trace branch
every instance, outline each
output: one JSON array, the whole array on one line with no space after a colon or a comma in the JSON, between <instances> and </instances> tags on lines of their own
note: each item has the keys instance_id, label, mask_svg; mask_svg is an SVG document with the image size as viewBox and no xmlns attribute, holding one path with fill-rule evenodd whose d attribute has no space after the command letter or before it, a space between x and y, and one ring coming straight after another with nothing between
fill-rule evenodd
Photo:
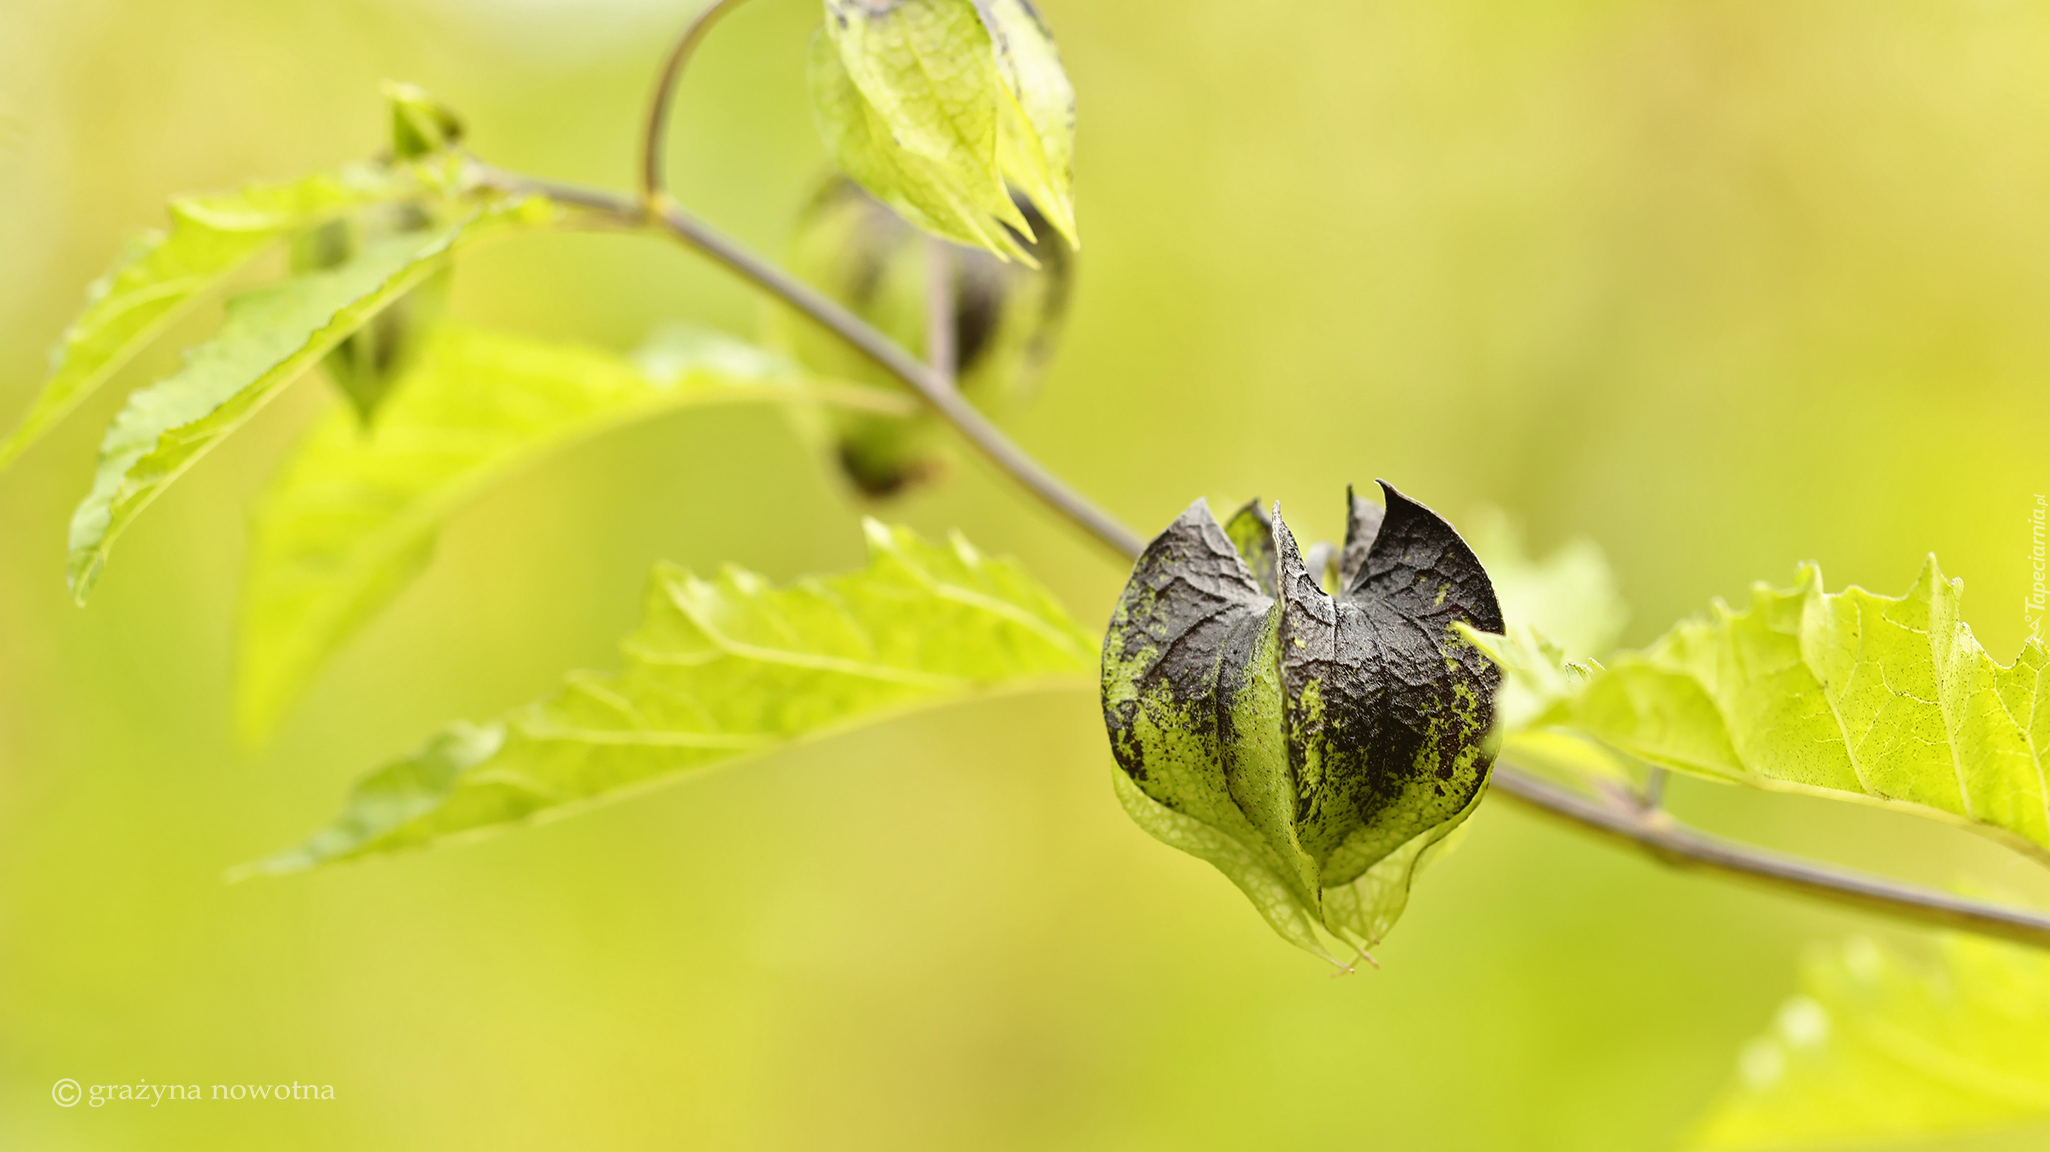
<instances>
[{"instance_id":1,"label":"branch","mask_svg":"<svg viewBox=\"0 0 2050 1152\"><path fill-rule=\"evenodd\" d=\"M843 306L700 221L666 198L651 214L617 194L572 187L510 174L476 163L471 173L478 182L507 192L536 194L603 214L615 223L658 228L742 277L831 332L912 389L998 468L1012 477L1052 509L1128 560L1136 559L1144 545L1130 530L1063 482L1012 443L993 423L955 390L950 379L939 374Z\"/></svg>"},{"instance_id":2,"label":"branch","mask_svg":"<svg viewBox=\"0 0 2050 1152\"><path fill-rule=\"evenodd\" d=\"M1757 848L1705 834L1677 823L1669 813L1657 808L1603 804L1503 763L1493 770L1492 789L1523 804L1625 846L1636 847L1664 863L1680 869L1700 868L1788 892L1940 928L1966 931L2050 949L2050 916L1973 900Z\"/></svg>"},{"instance_id":3,"label":"branch","mask_svg":"<svg viewBox=\"0 0 2050 1152\"><path fill-rule=\"evenodd\" d=\"M473 161L470 175L478 184L510 193L533 193L598 214L608 225L658 229L714 260L828 330L906 384L997 466L1055 510L1130 561L1139 555L1143 543L1127 528L1078 494L1024 453L955 390L951 382L845 308L689 215L663 195L648 209L623 196L544 181L497 170ZM1626 808L1591 800L1508 765L1499 765L1492 774L1494 791L1598 835L1637 847L1675 868L1697 867L1777 889L1925 925L1972 932L2050 950L2050 916L1979 902L1720 839L1685 827L1650 801Z\"/></svg>"},{"instance_id":4,"label":"branch","mask_svg":"<svg viewBox=\"0 0 2050 1152\"><path fill-rule=\"evenodd\" d=\"M988 459L1053 509L1129 560L1136 560L1144 545L1129 529L1060 480L1020 449L954 388L951 380L935 372L849 310L686 213L680 206L664 205L656 222L672 235L784 302L837 336L911 388Z\"/></svg>"}]
</instances>

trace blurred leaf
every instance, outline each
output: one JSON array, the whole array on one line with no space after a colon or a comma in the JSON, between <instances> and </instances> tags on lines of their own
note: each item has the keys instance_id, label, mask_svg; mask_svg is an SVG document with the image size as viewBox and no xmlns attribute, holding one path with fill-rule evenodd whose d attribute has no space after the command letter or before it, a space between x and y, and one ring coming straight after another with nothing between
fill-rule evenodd
<instances>
[{"instance_id":1,"label":"blurred leaf","mask_svg":"<svg viewBox=\"0 0 2050 1152\"><path fill-rule=\"evenodd\" d=\"M322 367L355 408L363 424L370 423L397 378L407 370L425 338L445 312L452 284L452 267L446 265L382 308L360 328L346 336L322 359ZM408 202L374 206L331 221L297 237L292 248L291 270L296 273L330 269L344 264L371 244L403 235L419 236L435 224L422 203Z\"/></svg>"},{"instance_id":2,"label":"blurred leaf","mask_svg":"<svg viewBox=\"0 0 2050 1152\"><path fill-rule=\"evenodd\" d=\"M1825 594L1819 569L1804 566L1793 589L1755 588L1751 607L1740 612L1717 602L1710 617L1682 623L1645 651L1617 656L1606 670L1556 679L1557 697L1534 722L1568 725L1653 764L1756 787L1870 802L1974 827L2041 857L2050 857L2050 793L2046 793L2044 756L2050 752L2050 650L2031 639L2011 666L1995 664L1961 619L1962 582L1945 579L1932 556L1909 594L1891 599L1856 588ZM1505 649L1499 655L1515 663L1519 653Z\"/></svg>"},{"instance_id":3,"label":"blurred leaf","mask_svg":"<svg viewBox=\"0 0 2050 1152\"><path fill-rule=\"evenodd\" d=\"M1505 676L1496 697L1496 728L1502 761L1578 787L1601 783L1636 788L1643 774L1641 766L1586 736L1562 728L1533 726L1552 703L1602 669L1595 657L1608 653L1629 616L1614 575L1600 547L1586 538L1570 540L1541 561L1529 555L1520 527L1492 508L1474 517L1469 536L1496 589L1506 626L1503 634L1495 635L1463 627L1464 634L1501 667Z\"/></svg>"},{"instance_id":4,"label":"blurred leaf","mask_svg":"<svg viewBox=\"0 0 2050 1152\"><path fill-rule=\"evenodd\" d=\"M847 177L835 175L800 214L791 250L791 270L910 350L926 348L930 259L935 246L945 250L952 265L957 388L980 409L1000 418L1031 398L1058 338L1071 287L1072 257L1050 233L1027 245L1039 267L1001 261L979 249L947 245L926 237ZM941 468L943 425L922 406L907 416L837 410L820 437L832 441L843 473L863 493L876 498L897 493ZM824 331L781 310L772 313L775 339L815 372L901 391L903 384ZM1031 219L1039 215L1029 202L1019 207Z\"/></svg>"},{"instance_id":5,"label":"blurred leaf","mask_svg":"<svg viewBox=\"0 0 2050 1152\"><path fill-rule=\"evenodd\" d=\"M1582 790L1613 799L1618 789L1632 796L1642 796L1648 779L1648 766L1574 730L1560 727L1541 727L1511 731L1504 734L1498 756L1500 764L1523 769Z\"/></svg>"},{"instance_id":6,"label":"blurred leaf","mask_svg":"<svg viewBox=\"0 0 2050 1152\"><path fill-rule=\"evenodd\" d=\"M812 96L821 135L841 168L916 225L945 238L1030 263L1034 257L1021 245L1037 238L1034 226L1013 203L1005 179L1014 182L1058 232L1075 241L1072 181L1074 95L1043 20L1022 0L896 0L878 5L864 0L825 0L825 27L812 52Z\"/></svg>"},{"instance_id":7,"label":"blurred leaf","mask_svg":"<svg viewBox=\"0 0 2050 1152\"><path fill-rule=\"evenodd\" d=\"M382 91L390 107L392 118L392 154L400 160L409 160L451 150L460 145L465 135L465 125L454 111L417 85L387 80L382 83Z\"/></svg>"},{"instance_id":8,"label":"blurred leaf","mask_svg":"<svg viewBox=\"0 0 2050 1152\"><path fill-rule=\"evenodd\" d=\"M1487 574L1448 522L1384 484L1387 511L1354 495L1338 596L1326 594L1279 516L1269 521L1255 501L1223 528L1200 500L1148 545L1116 607L1102 655L1103 710L1120 773L1119 795L1136 822L1159 839L1207 860L1239 886L1283 938L1336 963L1317 935L1318 926L1361 953L1385 936L1405 906L1412 878L1466 818L1483 792L1492 759L1486 747L1498 670L1453 629L1457 622L1496 632L1502 621Z\"/></svg>"},{"instance_id":9,"label":"blurred leaf","mask_svg":"<svg viewBox=\"0 0 2050 1152\"><path fill-rule=\"evenodd\" d=\"M641 628L622 645L629 664L619 675L573 673L563 691L485 725L456 725L415 756L388 766L359 782L341 819L297 849L240 871L278 873L466 837L569 814L687 772L738 761L924 707L994 691L1088 682L1096 644L1041 587L1012 562L988 559L957 536L946 546L868 521L870 564L863 570L775 588L758 575L730 567L712 581L663 564L652 575Z\"/></svg>"},{"instance_id":10,"label":"blurred leaf","mask_svg":"<svg viewBox=\"0 0 2050 1152\"><path fill-rule=\"evenodd\" d=\"M364 422L369 422L395 380L405 371L424 337L445 312L452 285L452 268L446 266L382 308L371 320L337 344L321 361L329 376L354 405ZM348 261L366 245L397 234L421 232L435 223L424 198L374 205L347 214L299 236L291 249L294 272L332 268ZM459 145L465 129L455 113L418 86L388 81L382 87L392 115L391 155L404 162L444 156Z\"/></svg>"},{"instance_id":11,"label":"blurred leaf","mask_svg":"<svg viewBox=\"0 0 2050 1152\"><path fill-rule=\"evenodd\" d=\"M119 533L171 482L306 368L390 302L441 269L456 246L554 223L558 214L549 202L531 198L468 206L455 222L417 234L397 235L371 245L347 263L230 299L222 329L212 340L189 351L182 370L133 393L103 439L94 487L72 517L69 583L81 603L88 596Z\"/></svg>"},{"instance_id":12,"label":"blurred leaf","mask_svg":"<svg viewBox=\"0 0 2050 1152\"><path fill-rule=\"evenodd\" d=\"M1613 648L1630 616L1615 576L1601 547L1587 538L1572 539L1541 560L1529 554L1521 529L1499 510L1488 509L1473 517L1467 536L1494 583L1508 629L1530 628L1558 646L1568 659L1602 658Z\"/></svg>"},{"instance_id":13,"label":"blurred leaf","mask_svg":"<svg viewBox=\"0 0 2050 1152\"><path fill-rule=\"evenodd\" d=\"M170 206L172 221L169 233L149 232L135 239L111 272L90 287L86 304L51 354L51 375L26 415L0 447L1 468L64 416L200 297L273 244L359 207L418 193L420 184L408 172L361 166L278 184L251 184L231 192L175 199Z\"/></svg>"},{"instance_id":14,"label":"blurred leaf","mask_svg":"<svg viewBox=\"0 0 2050 1152\"><path fill-rule=\"evenodd\" d=\"M722 403L807 400L903 410L909 406L893 393L807 381L784 363L729 338L698 333L666 339L640 363L602 350L446 326L436 329L371 430L366 430L345 410L332 411L308 434L255 513L242 603L237 706L241 730L253 740L266 734L323 662L412 579L426 562L441 520L504 476L565 445L622 424L681 408Z\"/></svg>"},{"instance_id":15,"label":"blurred leaf","mask_svg":"<svg viewBox=\"0 0 2050 1152\"><path fill-rule=\"evenodd\" d=\"M1491 634L1469 627L1461 626L1466 638L1482 650L1505 674L1497 699L1496 729L1503 734L1512 734L1559 719L1554 713L1560 702L1604 670L1599 661L1569 659L1564 648L1529 624L1509 625L1504 634Z\"/></svg>"},{"instance_id":16,"label":"blurred leaf","mask_svg":"<svg viewBox=\"0 0 2050 1152\"><path fill-rule=\"evenodd\" d=\"M1582 790L1599 791L1603 785L1621 786L1634 792L1642 787L1647 767L1571 726L1548 722L1555 703L1604 670L1598 661L1568 659L1563 648L1529 625L1509 625L1506 635L1494 635L1461 625L1461 633L1501 668L1504 677L1496 694L1494 738L1499 743L1498 758L1502 764L1528 770Z\"/></svg>"},{"instance_id":17,"label":"blurred leaf","mask_svg":"<svg viewBox=\"0 0 2050 1152\"><path fill-rule=\"evenodd\" d=\"M1739 1060L1739 1080L1690 1142L1699 1149L1793 1149L1952 1134L1997 1125L2050 1119L2050 955L2023 947L1960 935L1942 937L1940 969L1928 972L1863 938L1813 958L1804 972L1803 992L1782 1006L1772 1031L1748 1044Z\"/></svg>"}]
</instances>

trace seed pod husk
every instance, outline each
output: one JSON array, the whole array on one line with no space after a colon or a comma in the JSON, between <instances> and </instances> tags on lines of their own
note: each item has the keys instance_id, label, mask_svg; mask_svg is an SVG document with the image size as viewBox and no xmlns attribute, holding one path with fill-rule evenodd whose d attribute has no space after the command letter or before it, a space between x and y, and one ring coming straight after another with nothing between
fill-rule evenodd
<instances>
[{"instance_id":1,"label":"seed pod husk","mask_svg":"<svg viewBox=\"0 0 2050 1152\"><path fill-rule=\"evenodd\" d=\"M1401 913L1415 872L1443 847L1480 798L1493 762L1488 742L1500 672L1454 625L1497 633L1504 627L1492 585L1470 548L1444 519L1383 483L1386 508L1349 493L1349 527L1333 594L1308 566L1278 511L1270 518L1254 501L1222 526L1199 500L1146 548L1118 602L1105 642L1102 670L1103 711L1119 770L1114 776L1129 813L1154 836L1212 862L1242 888L1282 936L1329 959L1320 930L1361 952L1381 939Z\"/></svg>"}]
</instances>

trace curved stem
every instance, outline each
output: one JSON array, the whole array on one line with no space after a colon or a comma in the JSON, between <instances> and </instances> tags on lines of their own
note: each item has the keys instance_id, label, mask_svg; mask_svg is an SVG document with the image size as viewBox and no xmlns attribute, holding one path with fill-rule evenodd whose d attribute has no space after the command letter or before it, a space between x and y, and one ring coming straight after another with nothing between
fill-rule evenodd
<instances>
[{"instance_id":1,"label":"curved stem","mask_svg":"<svg viewBox=\"0 0 2050 1152\"><path fill-rule=\"evenodd\" d=\"M1626 805L1606 805L1504 763L1492 771L1493 791L1596 834L1640 848L1668 865L1700 868L1789 892L1929 926L1968 931L2050 950L2050 916L1976 901L1721 839L1683 826L1647 796ZM617 194L562 185L504 172L472 162L475 182L507 192L537 194L596 213L614 225L657 228L709 257L822 326L906 384L995 464L1058 512L1128 560L1137 558L1144 545L1129 529L1071 489L1016 446L953 389L951 382L849 311L668 202L650 209Z\"/></svg>"},{"instance_id":2,"label":"curved stem","mask_svg":"<svg viewBox=\"0 0 2050 1152\"><path fill-rule=\"evenodd\" d=\"M665 167L666 139L670 108L677 84L696 49L720 18L746 0L714 0L686 26L674 43L662 67L644 124L641 154L641 189L643 201L651 210L667 196Z\"/></svg>"}]
</instances>

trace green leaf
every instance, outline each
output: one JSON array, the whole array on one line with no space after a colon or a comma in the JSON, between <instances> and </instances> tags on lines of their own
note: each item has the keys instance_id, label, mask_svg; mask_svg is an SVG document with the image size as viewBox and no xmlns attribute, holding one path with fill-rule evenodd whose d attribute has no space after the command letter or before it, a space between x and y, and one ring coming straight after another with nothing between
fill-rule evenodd
<instances>
[{"instance_id":1,"label":"green leaf","mask_svg":"<svg viewBox=\"0 0 2050 1152\"><path fill-rule=\"evenodd\" d=\"M1986 653L1961 618L1962 582L1946 579L1931 556L1911 592L1896 599L1854 588L1826 594L1819 569L1804 567L1793 589L1755 588L1751 605L1740 612L1718 603L1708 618L1684 622L1643 652L1623 655L1563 690L1537 723L1569 726L1648 763L1750 786L1873 803L1968 826L2049 860L2050 790L2044 785L2050 732L2050 649L2031 639L2014 664L2002 667Z\"/></svg>"},{"instance_id":2,"label":"green leaf","mask_svg":"<svg viewBox=\"0 0 2050 1152\"><path fill-rule=\"evenodd\" d=\"M417 194L420 182L409 172L363 166L309 176L284 184L252 184L231 192L180 198L172 202L169 233L148 232L133 242L113 269L89 289L86 305L51 353L51 374L31 408L0 447L0 468L14 459L196 301L239 268L278 242L355 209Z\"/></svg>"},{"instance_id":3,"label":"green leaf","mask_svg":"<svg viewBox=\"0 0 2050 1152\"><path fill-rule=\"evenodd\" d=\"M388 304L364 327L344 338L322 361L327 373L368 423L395 379L407 369L423 337L445 312L452 285L452 269L446 267ZM429 203L421 199L373 206L336 219L299 236L293 246L292 270L296 272L331 268L346 262L369 243L401 233L419 232L434 225ZM421 161L429 157L447 158L464 136L463 124L453 111L416 86L386 80L382 87L392 115L392 155L402 161Z\"/></svg>"},{"instance_id":4,"label":"green leaf","mask_svg":"<svg viewBox=\"0 0 2050 1152\"><path fill-rule=\"evenodd\" d=\"M1074 218L1073 169L1076 105L1074 89L1063 68L1050 29L1029 0L978 0L977 8L990 35L1003 84L999 99L999 166L1010 181L1025 193L1072 246L1080 246Z\"/></svg>"},{"instance_id":5,"label":"green leaf","mask_svg":"<svg viewBox=\"0 0 2050 1152\"><path fill-rule=\"evenodd\" d=\"M699 332L668 338L638 362L607 352L444 325L435 330L369 431L346 410L332 410L306 437L264 497L255 516L242 602L237 707L241 729L252 741L266 734L323 662L412 579L426 562L439 524L462 504L515 470L580 439L622 424L682 408L734 402L811 401L902 411L910 407L895 394L808 381L786 364L735 341Z\"/></svg>"},{"instance_id":6,"label":"green leaf","mask_svg":"<svg viewBox=\"0 0 2050 1152\"><path fill-rule=\"evenodd\" d=\"M354 406L362 422L368 424L395 382L411 365L425 336L445 312L452 285L452 267L444 267L383 307L374 317L339 342L321 361L328 375ZM293 243L291 269L295 273L326 270L346 263L370 244L400 236L423 233L435 224L426 207L417 201L375 206L332 221L299 236Z\"/></svg>"},{"instance_id":7,"label":"green leaf","mask_svg":"<svg viewBox=\"0 0 2050 1152\"><path fill-rule=\"evenodd\" d=\"M1239 885L1283 938L1336 963L1315 932L1320 927L1360 953L1383 937L1402 911L1415 873L1447 844L1482 795L1492 759L1487 747L1497 669L1453 628L1459 622L1496 633L1503 625L1488 575L1449 523L1384 484L1386 511L1354 495L1336 597L1309 571L1286 525L1251 504L1223 528L1200 500L1147 547L1117 605L1102 655L1104 717L1121 772L1120 795L1136 822L1163 841L1208 860Z\"/></svg>"},{"instance_id":8,"label":"green leaf","mask_svg":"<svg viewBox=\"0 0 2050 1152\"><path fill-rule=\"evenodd\" d=\"M1020 245L1036 238L1035 227L1012 200L1007 178L1072 245L1075 237L1072 184L1074 97L1045 24L1024 0L825 0L825 27L813 44L811 82L815 114L827 147L844 170L911 222L939 236L1030 263L1034 257Z\"/></svg>"},{"instance_id":9,"label":"green leaf","mask_svg":"<svg viewBox=\"0 0 2050 1152\"><path fill-rule=\"evenodd\" d=\"M1542 559L1531 556L1519 527L1499 510L1488 509L1473 517L1467 535L1494 584L1510 632L1528 628L1558 646L1568 659L1602 658L1612 650L1630 616L1616 578L1600 545L1584 537L1570 540Z\"/></svg>"},{"instance_id":10,"label":"green leaf","mask_svg":"<svg viewBox=\"0 0 2050 1152\"><path fill-rule=\"evenodd\" d=\"M1070 290L1073 259L1050 232L1028 246L1039 266L1004 262L977 248L946 247L952 267L957 388L977 407L998 418L1029 401L1057 341ZM930 258L937 245L848 178L836 175L815 195L800 217L791 249L791 270L910 350L926 347ZM923 406L907 417L852 411L833 412L829 431L842 472L866 496L893 495L941 470L945 427ZM772 313L774 338L814 372L902 391L902 383L824 331L781 310Z\"/></svg>"},{"instance_id":11,"label":"green leaf","mask_svg":"<svg viewBox=\"0 0 2050 1152\"><path fill-rule=\"evenodd\" d=\"M242 874L277 873L468 837L571 814L692 771L727 764L922 708L995 691L1087 683L1095 646L1048 593L1012 562L986 558L957 536L945 546L869 521L870 563L860 571L774 588L760 576L730 567L711 581L663 564L652 575L642 626L623 646L628 666L619 675L573 674L562 691L489 724L452 727L417 755L388 766L358 784L341 819L297 849L242 870Z\"/></svg>"},{"instance_id":12,"label":"green leaf","mask_svg":"<svg viewBox=\"0 0 2050 1152\"><path fill-rule=\"evenodd\" d=\"M1958 934L1941 938L1941 967L1930 972L1863 938L1810 959L1800 993L1781 1007L1771 1031L1747 1045L1740 1056L1738 1081L1692 1138L1692 1147L1719 1150L1791 1149L1950 1135L1976 1129L2050 1119L2050 956L2032 949Z\"/></svg>"},{"instance_id":13,"label":"green leaf","mask_svg":"<svg viewBox=\"0 0 2050 1152\"><path fill-rule=\"evenodd\" d=\"M114 539L163 489L305 369L397 297L441 269L455 246L554 223L559 215L548 201L529 198L467 206L453 223L418 233L393 236L366 247L347 263L238 296L229 302L223 326L214 339L189 351L181 371L133 393L103 439L94 486L71 520L70 584L82 603L99 576Z\"/></svg>"}]
</instances>

